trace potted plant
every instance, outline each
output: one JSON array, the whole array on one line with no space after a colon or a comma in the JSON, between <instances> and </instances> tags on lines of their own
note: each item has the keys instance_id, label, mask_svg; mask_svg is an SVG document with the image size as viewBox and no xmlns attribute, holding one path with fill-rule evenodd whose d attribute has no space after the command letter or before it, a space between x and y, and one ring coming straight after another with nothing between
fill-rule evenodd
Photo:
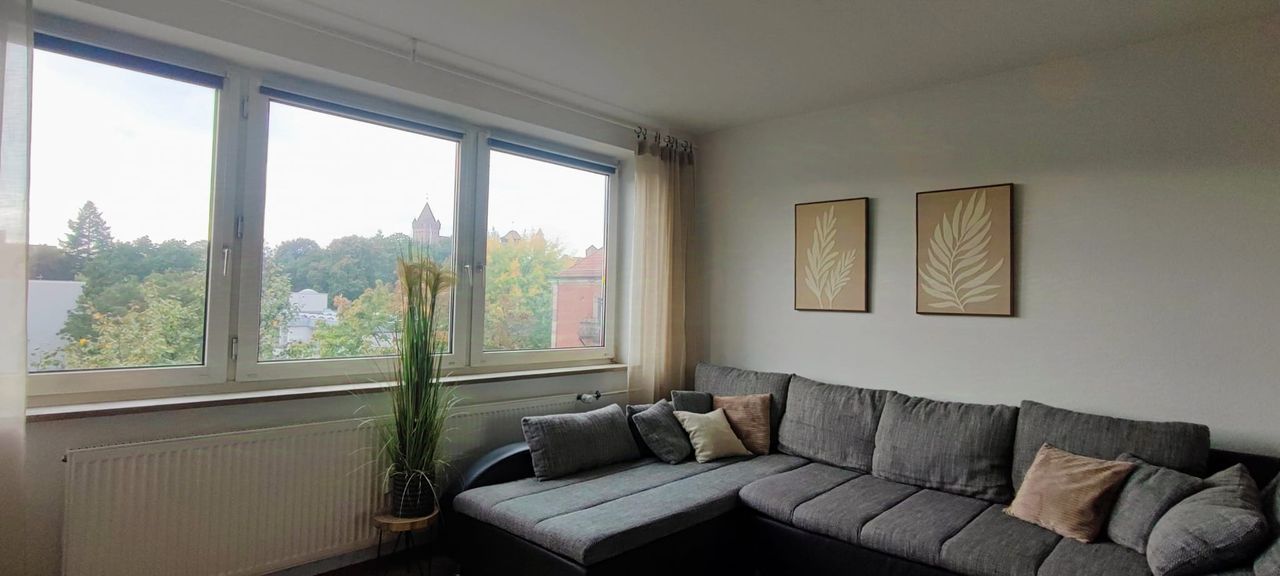
<instances>
[{"instance_id":1,"label":"potted plant","mask_svg":"<svg viewBox=\"0 0 1280 576\"><path fill-rule=\"evenodd\" d=\"M397 260L397 272L403 309L395 345L397 352L392 385L388 391L391 407L390 417L380 421L381 449L387 463L386 479L390 487L391 513L399 517L418 517L431 515L438 507L439 478L446 464L441 453L446 417L457 399L441 380L440 354L445 348L444 336L437 333L437 302L443 292L453 285L453 274L430 258L424 250L411 247Z\"/></svg>"}]
</instances>

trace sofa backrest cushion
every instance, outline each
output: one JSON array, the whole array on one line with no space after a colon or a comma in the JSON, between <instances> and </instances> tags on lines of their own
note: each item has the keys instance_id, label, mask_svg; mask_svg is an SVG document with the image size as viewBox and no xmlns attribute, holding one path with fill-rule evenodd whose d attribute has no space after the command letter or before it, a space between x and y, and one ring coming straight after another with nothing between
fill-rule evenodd
<instances>
[{"instance_id":1,"label":"sofa backrest cushion","mask_svg":"<svg viewBox=\"0 0 1280 576\"><path fill-rule=\"evenodd\" d=\"M1011 458L1018 412L1015 406L985 405L937 401L894 393L888 398L877 429L872 469L873 475L889 480L1002 503L1009 502L1013 493L1010 476Z\"/></svg>"},{"instance_id":2,"label":"sofa backrest cushion","mask_svg":"<svg viewBox=\"0 0 1280 576\"><path fill-rule=\"evenodd\" d=\"M1107 535L1111 541L1141 554L1146 554L1147 540L1157 521L1176 504L1191 494L1200 490L1204 481L1197 477L1164 467L1154 466L1128 453L1119 456L1119 461L1135 464L1136 468L1128 478L1119 494L1106 527Z\"/></svg>"},{"instance_id":3,"label":"sofa backrest cushion","mask_svg":"<svg viewBox=\"0 0 1280 576\"><path fill-rule=\"evenodd\" d=\"M787 398L788 386L791 378L790 374L754 371L703 363L699 363L695 370L694 387L696 391L709 393L713 395L736 396L755 394L770 394L770 426L776 442L776 435Z\"/></svg>"},{"instance_id":4,"label":"sofa backrest cushion","mask_svg":"<svg viewBox=\"0 0 1280 576\"><path fill-rule=\"evenodd\" d=\"M1016 439L1013 457L1013 480L1015 488L1020 485L1039 448L1046 443L1070 452L1090 457L1113 460L1128 452L1150 464L1169 468L1197 476L1204 476L1209 454L1209 429L1202 425L1177 422L1154 422L1123 419L1076 412L1029 401L1023 401L1018 419Z\"/></svg>"},{"instance_id":5,"label":"sofa backrest cushion","mask_svg":"<svg viewBox=\"0 0 1280 576\"><path fill-rule=\"evenodd\" d=\"M781 452L834 466L866 472L871 472L877 430L884 407L893 392L822 383L800 376L793 376L787 395L787 405L779 430L778 447Z\"/></svg>"},{"instance_id":6,"label":"sofa backrest cushion","mask_svg":"<svg viewBox=\"0 0 1280 576\"><path fill-rule=\"evenodd\" d=\"M590 412L526 417L522 418L521 424L526 441L529 445L535 476L540 480L548 480L611 463L640 458L639 449L631 433L626 412L620 405L612 404Z\"/></svg>"}]
</instances>

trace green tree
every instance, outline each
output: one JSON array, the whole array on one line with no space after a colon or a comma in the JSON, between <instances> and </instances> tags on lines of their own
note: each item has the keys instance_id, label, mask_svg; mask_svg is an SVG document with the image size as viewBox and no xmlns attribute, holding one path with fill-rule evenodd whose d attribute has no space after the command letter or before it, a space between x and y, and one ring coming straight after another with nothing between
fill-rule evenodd
<instances>
[{"instance_id":1,"label":"green tree","mask_svg":"<svg viewBox=\"0 0 1280 576\"><path fill-rule=\"evenodd\" d=\"M28 252L28 278L38 280L50 280L69 281L75 279L75 264L70 257L58 247L46 245L30 245Z\"/></svg>"},{"instance_id":2,"label":"green tree","mask_svg":"<svg viewBox=\"0 0 1280 576\"><path fill-rule=\"evenodd\" d=\"M487 263L485 277L485 306L484 345L487 350L545 349L551 347L552 301L552 279L567 267L571 261L557 242L547 240L541 230L500 236L492 229L487 238Z\"/></svg>"},{"instance_id":3,"label":"green tree","mask_svg":"<svg viewBox=\"0 0 1280 576\"><path fill-rule=\"evenodd\" d=\"M394 353L394 338L401 311L400 297L393 285L379 281L353 301L340 296L336 299L337 323L319 326L313 335L319 357L327 358L389 355Z\"/></svg>"},{"instance_id":4,"label":"green tree","mask_svg":"<svg viewBox=\"0 0 1280 576\"><path fill-rule=\"evenodd\" d=\"M121 314L104 314L88 309L91 325L90 336L74 340L64 347L61 361L65 368L77 369L198 364L202 361L204 338L204 276L197 271L154 273L136 287L141 297Z\"/></svg>"},{"instance_id":5,"label":"green tree","mask_svg":"<svg viewBox=\"0 0 1280 576\"><path fill-rule=\"evenodd\" d=\"M68 221L69 231L59 243L60 248L72 260L74 268L78 271L84 264L104 250L110 247L112 243L111 231L102 214L92 201L88 201L80 209L76 218Z\"/></svg>"}]
</instances>

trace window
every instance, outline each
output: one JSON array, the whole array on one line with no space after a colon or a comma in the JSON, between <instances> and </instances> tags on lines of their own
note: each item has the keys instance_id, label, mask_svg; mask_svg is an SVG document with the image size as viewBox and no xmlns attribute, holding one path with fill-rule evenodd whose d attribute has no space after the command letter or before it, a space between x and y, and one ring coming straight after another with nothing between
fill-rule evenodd
<instances>
[{"instance_id":1,"label":"window","mask_svg":"<svg viewBox=\"0 0 1280 576\"><path fill-rule=\"evenodd\" d=\"M203 393L231 383L285 386L375 381L392 373L400 303L395 267L400 254L420 249L455 273L456 282L440 303L443 366L454 373L498 367L610 361L613 351L610 293L618 185L615 160L509 134L491 138L488 130L404 105L309 82L242 69L199 54L155 46L155 52L182 65L37 33L33 96L29 324L33 395L88 393L109 400L120 390L198 386Z\"/></svg>"},{"instance_id":2,"label":"window","mask_svg":"<svg viewBox=\"0 0 1280 576\"><path fill-rule=\"evenodd\" d=\"M79 46L57 43L34 52L31 160L28 331L29 370L35 373L204 364L210 259L211 196L219 77L194 83L55 51L75 52ZM85 50L111 61L112 52Z\"/></svg>"},{"instance_id":3,"label":"window","mask_svg":"<svg viewBox=\"0 0 1280 576\"><path fill-rule=\"evenodd\" d=\"M609 173L559 164L501 150L514 147L491 144L489 163L484 309L484 351L512 351L602 347L604 343L606 250L606 211L610 181Z\"/></svg>"},{"instance_id":4,"label":"window","mask_svg":"<svg viewBox=\"0 0 1280 576\"><path fill-rule=\"evenodd\" d=\"M392 354L400 304L396 291L396 259L412 245L424 250L436 261L452 266L459 159L459 142L271 100L269 115L263 262L258 357L261 361L382 356ZM451 298L443 298L441 336L450 341Z\"/></svg>"}]
</instances>

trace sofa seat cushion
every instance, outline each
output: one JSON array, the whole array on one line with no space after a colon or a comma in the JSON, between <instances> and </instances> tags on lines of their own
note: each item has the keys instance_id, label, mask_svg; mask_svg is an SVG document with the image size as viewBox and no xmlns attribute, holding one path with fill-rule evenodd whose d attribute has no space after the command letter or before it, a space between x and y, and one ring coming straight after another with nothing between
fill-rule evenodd
<instances>
[{"instance_id":1,"label":"sofa seat cushion","mask_svg":"<svg viewBox=\"0 0 1280 576\"><path fill-rule=\"evenodd\" d=\"M790 471L757 480L747 485L740 491L739 496L746 506L774 519L791 524L793 513L797 507L842 484L862 475L858 472L846 470L818 463L812 463Z\"/></svg>"},{"instance_id":2,"label":"sofa seat cushion","mask_svg":"<svg viewBox=\"0 0 1280 576\"><path fill-rule=\"evenodd\" d=\"M870 521L920 491L920 488L885 480L869 475L861 475L797 506L792 514L792 524L799 528L854 544L860 544L862 529Z\"/></svg>"},{"instance_id":3,"label":"sofa seat cushion","mask_svg":"<svg viewBox=\"0 0 1280 576\"><path fill-rule=\"evenodd\" d=\"M868 522L863 528L860 537L860 545L898 557L934 566L940 566L943 544L957 534L991 505L988 501L932 490L925 489L912 495L897 505Z\"/></svg>"},{"instance_id":4,"label":"sofa seat cushion","mask_svg":"<svg viewBox=\"0 0 1280 576\"><path fill-rule=\"evenodd\" d=\"M792 470L806 463L802 459L784 455L770 455L751 458L726 459L707 463L688 462L674 465L648 460L594 470L551 481L540 482L532 478L465 491L454 500L455 511L493 525L584 565L593 564L724 514L737 506L739 489L759 478Z\"/></svg>"},{"instance_id":5,"label":"sofa seat cushion","mask_svg":"<svg viewBox=\"0 0 1280 576\"><path fill-rule=\"evenodd\" d=\"M1099 542L1087 544L1070 539L1063 538L1041 565L1037 576L1151 576L1144 556L1117 544L1106 542Z\"/></svg>"},{"instance_id":6,"label":"sofa seat cushion","mask_svg":"<svg viewBox=\"0 0 1280 576\"><path fill-rule=\"evenodd\" d=\"M1004 513L1001 505L992 505L943 545L940 566L957 573L974 576L1036 576L1037 571L1062 538L1050 531L1012 517Z\"/></svg>"}]
</instances>

